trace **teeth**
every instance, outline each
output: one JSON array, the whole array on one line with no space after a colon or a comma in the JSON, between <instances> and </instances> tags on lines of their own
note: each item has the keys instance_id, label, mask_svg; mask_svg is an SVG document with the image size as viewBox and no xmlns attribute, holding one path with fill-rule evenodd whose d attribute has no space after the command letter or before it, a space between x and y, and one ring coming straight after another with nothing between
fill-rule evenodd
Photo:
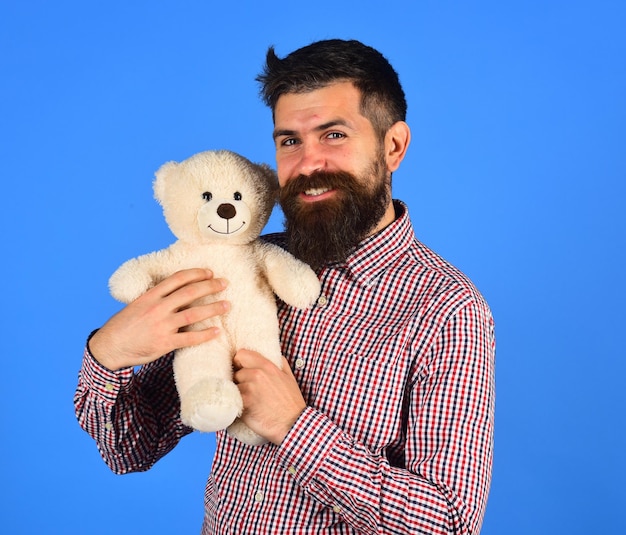
<instances>
[{"instance_id":1,"label":"teeth","mask_svg":"<svg viewBox=\"0 0 626 535\"><path fill-rule=\"evenodd\" d=\"M327 188L313 188L315 189L311 189L305 190L305 194L309 196L318 196L330 190Z\"/></svg>"}]
</instances>

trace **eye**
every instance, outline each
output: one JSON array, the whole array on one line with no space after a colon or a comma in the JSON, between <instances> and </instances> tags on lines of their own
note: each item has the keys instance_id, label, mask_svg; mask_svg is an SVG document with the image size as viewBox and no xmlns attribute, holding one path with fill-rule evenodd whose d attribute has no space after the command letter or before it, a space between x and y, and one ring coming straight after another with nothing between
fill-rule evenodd
<instances>
[{"instance_id":1,"label":"eye","mask_svg":"<svg viewBox=\"0 0 626 535\"><path fill-rule=\"evenodd\" d=\"M202 198L207 201L211 201L212 199L212 193L210 192L205 192L202 194Z\"/></svg>"},{"instance_id":2,"label":"eye","mask_svg":"<svg viewBox=\"0 0 626 535\"><path fill-rule=\"evenodd\" d=\"M239 192L235 192L234 195L234 200L238 201L242 200L242 194Z\"/></svg>"},{"instance_id":3,"label":"eye","mask_svg":"<svg viewBox=\"0 0 626 535\"><path fill-rule=\"evenodd\" d=\"M276 148L290 149L295 148L299 144L299 140L294 137L279 137L275 139Z\"/></svg>"}]
</instances>

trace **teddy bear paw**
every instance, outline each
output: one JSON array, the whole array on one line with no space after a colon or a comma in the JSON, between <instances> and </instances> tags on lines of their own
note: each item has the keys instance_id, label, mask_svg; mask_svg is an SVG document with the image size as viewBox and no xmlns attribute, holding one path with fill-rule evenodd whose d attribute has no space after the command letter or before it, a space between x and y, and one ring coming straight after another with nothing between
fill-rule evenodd
<instances>
[{"instance_id":1,"label":"teddy bear paw","mask_svg":"<svg viewBox=\"0 0 626 535\"><path fill-rule=\"evenodd\" d=\"M141 268L141 265L138 259L131 259L118 268L109 279L109 286L111 294L114 298L123 303L130 303L144 293L154 285L154 281L147 271Z\"/></svg>"},{"instance_id":2,"label":"teddy bear paw","mask_svg":"<svg viewBox=\"0 0 626 535\"><path fill-rule=\"evenodd\" d=\"M250 429L241 419L237 418L227 429L228 434L245 444L255 446L267 443L268 441Z\"/></svg>"},{"instance_id":3,"label":"teddy bear paw","mask_svg":"<svg viewBox=\"0 0 626 535\"><path fill-rule=\"evenodd\" d=\"M294 279L294 283L291 288L289 295L286 295L284 301L296 308L305 309L309 308L317 302L321 292L321 284L314 271L307 265L299 263L300 271L297 273L298 277Z\"/></svg>"},{"instance_id":4,"label":"teddy bear paw","mask_svg":"<svg viewBox=\"0 0 626 535\"><path fill-rule=\"evenodd\" d=\"M212 432L227 428L242 412L243 406L240 394L235 384L226 380L213 379L203 381L196 384L181 396L181 420L187 425L197 430L205 432Z\"/></svg>"}]
</instances>

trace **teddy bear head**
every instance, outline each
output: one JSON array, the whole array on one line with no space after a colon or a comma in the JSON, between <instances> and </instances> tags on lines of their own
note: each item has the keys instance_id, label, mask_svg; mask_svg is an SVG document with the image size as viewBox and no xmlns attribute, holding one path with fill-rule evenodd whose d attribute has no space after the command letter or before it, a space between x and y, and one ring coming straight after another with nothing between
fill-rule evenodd
<instances>
[{"instance_id":1,"label":"teddy bear head","mask_svg":"<svg viewBox=\"0 0 626 535\"><path fill-rule=\"evenodd\" d=\"M278 182L276 174L265 164L256 164L233 152L222 150L201 152L181 162L167 162L157 172L153 185L155 197L163 209L165 218L172 232L179 240L194 244L210 243L226 240L234 244L245 244L257 238L266 224L276 202L278 193Z\"/></svg>"}]
</instances>

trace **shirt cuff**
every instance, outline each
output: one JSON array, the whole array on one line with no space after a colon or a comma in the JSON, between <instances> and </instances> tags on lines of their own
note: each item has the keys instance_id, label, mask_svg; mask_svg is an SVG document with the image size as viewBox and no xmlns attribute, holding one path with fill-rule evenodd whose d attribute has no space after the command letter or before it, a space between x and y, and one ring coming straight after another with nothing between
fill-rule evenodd
<instances>
[{"instance_id":1,"label":"shirt cuff","mask_svg":"<svg viewBox=\"0 0 626 535\"><path fill-rule=\"evenodd\" d=\"M114 403L120 391L130 383L134 375L134 371L132 367L126 368L116 371L112 371L100 364L90 352L88 345L85 347L80 377L83 383L88 389L94 392L106 401Z\"/></svg>"},{"instance_id":2,"label":"shirt cuff","mask_svg":"<svg viewBox=\"0 0 626 535\"><path fill-rule=\"evenodd\" d=\"M276 457L280 465L305 488L315 477L319 469L326 460L340 438L341 430L330 420L324 415L311 407L307 407L300 416L276 451Z\"/></svg>"}]
</instances>

